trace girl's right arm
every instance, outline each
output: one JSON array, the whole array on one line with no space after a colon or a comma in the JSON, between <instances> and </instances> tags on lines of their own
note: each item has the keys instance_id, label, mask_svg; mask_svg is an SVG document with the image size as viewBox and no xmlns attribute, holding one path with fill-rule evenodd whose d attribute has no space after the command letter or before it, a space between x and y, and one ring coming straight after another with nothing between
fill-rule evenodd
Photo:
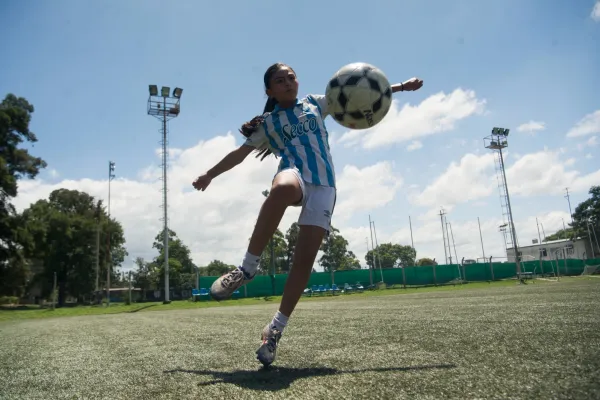
<instances>
[{"instance_id":1,"label":"girl's right arm","mask_svg":"<svg viewBox=\"0 0 600 400\"><path fill-rule=\"evenodd\" d=\"M198 177L193 183L193 187L198 190L204 191L210 183L212 179L240 164L251 152L255 150L254 147L250 146L244 144L235 150L232 151L228 154L218 163L212 168L204 174Z\"/></svg>"},{"instance_id":2,"label":"girl's right arm","mask_svg":"<svg viewBox=\"0 0 600 400\"><path fill-rule=\"evenodd\" d=\"M207 175L212 179L229 170L243 162L246 157L255 149L252 146L242 145L228 154L212 168L207 171Z\"/></svg>"}]
</instances>

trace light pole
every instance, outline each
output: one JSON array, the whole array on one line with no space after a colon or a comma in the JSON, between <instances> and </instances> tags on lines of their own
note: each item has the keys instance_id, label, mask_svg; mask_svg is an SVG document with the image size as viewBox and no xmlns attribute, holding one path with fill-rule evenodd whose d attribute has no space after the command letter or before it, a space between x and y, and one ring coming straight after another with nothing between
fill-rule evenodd
<instances>
[{"instance_id":1,"label":"light pole","mask_svg":"<svg viewBox=\"0 0 600 400\"><path fill-rule=\"evenodd\" d=\"M491 135L484 138L484 144L486 148L494 150L497 152L497 162L496 166L497 170L497 175L503 212L503 217L506 213L508 217L509 229L510 235L515 254L516 273L519 280L521 271L519 251L516 231L513 218L509 194L502 151L502 149L508 147L507 137L509 133L509 129L494 127L492 130Z\"/></svg>"},{"instance_id":2,"label":"light pole","mask_svg":"<svg viewBox=\"0 0 600 400\"><path fill-rule=\"evenodd\" d=\"M107 308L110 304L110 275L112 267L112 260L111 241L110 218L111 213L110 209L111 201L111 182L115 177L114 170L115 172L115 164L113 161L109 161L108 189L108 214L107 235L108 251L107 274L107 285L106 289L107 303Z\"/></svg>"},{"instance_id":3,"label":"light pole","mask_svg":"<svg viewBox=\"0 0 600 400\"><path fill-rule=\"evenodd\" d=\"M147 106L147 111L148 115L154 116L162 122L161 128L162 162L162 174L163 186L162 190L163 200L163 218L164 251L165 291L164 304L170 303L169 276L169 242L167 198L167 160L168 156L167 147L167 133L168 135L167 121L178 116L180 112L180 99L183 89L176 87L170 96L170 88L163 86L159 96L157 85L149 85L149 96Z\"/></svg>"},{"instance_id":4,"label":"light pole","mask_svg":"<svg viewBox=\"0 0 600 400\"><path fill-rule=\"evenodd\" d=\"M272 295L274 296L276 295L275 290L275 274L274 253L274 246L273 235L270 240L270 257L271 269L272 291ZM269 190L264 190L262 193L265 198L269 196Z\"/></svg>"}]
</instances>

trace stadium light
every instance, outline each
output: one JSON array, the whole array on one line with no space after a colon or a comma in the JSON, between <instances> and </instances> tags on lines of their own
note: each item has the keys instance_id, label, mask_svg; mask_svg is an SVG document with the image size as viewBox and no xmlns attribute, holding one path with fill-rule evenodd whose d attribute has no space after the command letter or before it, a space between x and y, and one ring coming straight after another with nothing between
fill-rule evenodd
<instances>
[{"instance_id":1,"label":"stadium light","mask_svg":"<svg viewBox=\"0 0 600 400\"><path fill-rule=\"evenodd\" d=\"M494 127L490 136L484 138L484 147L494 150L497 154L496 161L496 169L500 194L502 211L503 211L503 220L506 216L509 220L501 226L501 231L504 226L509 230L515 259L517 277L520 281L521 270L517 236L513 218L507 182L502 150L508 146L507 137L509 133L509 129L498 127ZM509 249L505 239L506 250ZM508 251L507 250L507 258L508 258Z\"/></svg>"},{"instance_id":2,"label":"stadium light","mask_svg":"<svg viewBox=\"0 0 600 400\"><path fill-rule=\"evenodd\" d=\"M180 99L183 88L176 88L173 92L173 96L169 96L170 91L170 87L166 86L161 87L160 97L158 94L158 90L156 85L149 85L150 94L147 104L147 114L153 116L161 121L162 125L161 133L162 137L161 143L162 147L162 164L161 162L163 186L161 190L163 198L163 214L161 218L163 222L164 250L165 296L163 301L164 305L170 303L169 276L169 241L167 195L167 159L168 155L167 144L167 138L168 132L167 125L167 121L178 116L180 112Z\"/></svg>"},{"instance_id":3,"label":"stadium light","mask_svg":"<svg viewBox=\"0 0 600 400\"><path fill-rule=\"evenodd\" d=\"M107 225L108 229L107 235L108 257L107 270L106 287L107 303L107 307L111 306L110 305L110 275L112 267L112 259L111 242L111 238L110 225L111 224ZM115 172L115 162L109 160L108 188L108 215L109 221L111 214L111 182L115 177L114 170Z\"/></svg>"}]
</instances>

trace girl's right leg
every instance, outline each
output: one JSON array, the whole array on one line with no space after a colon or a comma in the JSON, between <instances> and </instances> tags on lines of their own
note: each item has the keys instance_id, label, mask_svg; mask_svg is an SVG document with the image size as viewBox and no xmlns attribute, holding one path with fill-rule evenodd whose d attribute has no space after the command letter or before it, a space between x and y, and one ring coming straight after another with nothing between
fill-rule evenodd
<instances>
[{"instance_id":1,"label":"girl's right leg","mask_svg":"<svg viewBox=\"0 0 600 400\"><path fill-rule=\"evenodd\" d=\"M273 181L271 189L267 198L262 205L246 254L240 266L222 276L213 283L210 292L212 297L217 300L222 300L230 297L239 288L253 279L259 264L260 256L279 225L287 207L298 203L302 200L303 192L298 180L293 172L284 170L276 175Z\"/></svg>"}]
</instances>

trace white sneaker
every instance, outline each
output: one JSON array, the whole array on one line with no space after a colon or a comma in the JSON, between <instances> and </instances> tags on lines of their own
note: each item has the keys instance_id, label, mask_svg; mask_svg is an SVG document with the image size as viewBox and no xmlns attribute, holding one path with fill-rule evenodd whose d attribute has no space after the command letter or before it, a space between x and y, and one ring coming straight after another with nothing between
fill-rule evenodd
<instances>
[{"instance_id":1,"label":"white sneaker","mask_svg":"<svg viewBox=\"0 0 600 400\"><path fill-rule=\"evenodd\" d=\"M250 276L240 267L237 268L219 277L212 285L210 289L210 295L216 300L224 300L230 297L237 290L241 287L254 279L254 275Z\"/></svg>"}]
</instances>

